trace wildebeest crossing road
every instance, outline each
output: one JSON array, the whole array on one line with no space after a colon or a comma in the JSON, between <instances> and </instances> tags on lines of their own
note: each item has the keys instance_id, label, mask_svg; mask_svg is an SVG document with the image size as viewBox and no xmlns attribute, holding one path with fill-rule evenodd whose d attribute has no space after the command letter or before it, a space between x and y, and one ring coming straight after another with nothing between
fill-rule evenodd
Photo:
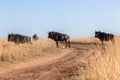
<instances>
[{"instance_id":1,"label":"wildebeest crossing road","mask_svg":"<svg viewBox=\"0 0 120 80\"><path fill-rule=\"evenodd\" d=\"M58 41L65 41L66 47L67 49L67 45L70 49L70 36L69 36L66 34L61 33L52 31L50 32L48 32L48 38L49 38L55 41L56 43L57 48L58 46Z\"/></svg>"}]
</instances>

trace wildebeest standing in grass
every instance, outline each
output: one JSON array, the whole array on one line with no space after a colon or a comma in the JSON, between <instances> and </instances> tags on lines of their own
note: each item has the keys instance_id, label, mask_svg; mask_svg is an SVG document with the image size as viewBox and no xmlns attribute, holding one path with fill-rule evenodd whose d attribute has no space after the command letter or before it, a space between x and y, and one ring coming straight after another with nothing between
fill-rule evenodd
<instances>
[{"instance_id":1,"label":"wildebeest standing in grass","mask_svg":"<svg viewBox=\"0 0 120 80\"><path fill-rule=\"evenodd\" d=\"M112 40L110 41L114 42L114 35L112 34L99 31L95 31L95 38L99 38L102 43L103 46L103 41L107 41Z\"/></svg>"},{"instance_id":2,"label":"wildebeest standing in grass","mask_svg":"<svg viewBox=\"0 0 120 80\"><path fill-rule=\"evenodd\" d=\"M32 38L34 39L32 40L38 40L39 38L35 33Z\"/></svg>"},{"instance_id":3,"label":"wildebeest standing in grass","mask_svg":"<svg viewBox=\"0 0 120 80\"><path fill-rule=\"evenodd\" d=\"M64 34L57 32L51 31L53 32L48 32L48 38L49 38L53 39L56 43L57 48L58 46L58 41L65 41L66 45L66 49L68 45L69 49L70 47L70 39L69 41L70 37L66 34Z\"/></svg>"},{"instance_id":4,"label":"wildebeest standing in grass","mask_svg":"<svg viewBox=\"0 0 120 80\"><path fill-rule=\"evenodd\" d=\"M18 34L8 34L8 41L11 41L17 44L22 43L31 43L31 37L27 36L25 36Z\"/></svg>"}]
</instances>

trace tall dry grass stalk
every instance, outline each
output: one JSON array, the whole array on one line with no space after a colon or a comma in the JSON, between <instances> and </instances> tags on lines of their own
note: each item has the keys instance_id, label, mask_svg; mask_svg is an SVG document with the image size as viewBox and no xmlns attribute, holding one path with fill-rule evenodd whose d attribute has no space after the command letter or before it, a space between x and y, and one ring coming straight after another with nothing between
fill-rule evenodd
<instances>
[{"instance_id":1,"label":"tall dry grass stalk","mask_svg":"<svg viewBox=\"0 0 120 80\"><path fill-rule=\"evenodd\" d=\"M80 69L79 73L80 75L74 79L77 80L120 80L120 37L116 37L115 39L115 43L113 44L109 42L104 44L103 48L100 50L96 51L96 54L95 52L94 57L93 55L91 60L90 58L90 62L87 64L85 69L81 69L81 67L79 67L79 71Z\"/></svg>"},{"instance_id":2,"label":"tall dry grass stalk","mask_svg":"<svg viewBox=\"0 0 120 80\"><path fill-rule=\"evenodd\" d=\"M20 61L36 57L51 55L53 54L56 55L56 54L61 52L62 51L64 51L64 49L62 50L62 48L56 48L56 45L54 41L47 39L41 39L37 41L32 41L32 44L26 44L28 43L16 45L15 43L11 42L9 42L5 39L0 39L0 62L7 62Z\"/></svg>"}]
</instances>

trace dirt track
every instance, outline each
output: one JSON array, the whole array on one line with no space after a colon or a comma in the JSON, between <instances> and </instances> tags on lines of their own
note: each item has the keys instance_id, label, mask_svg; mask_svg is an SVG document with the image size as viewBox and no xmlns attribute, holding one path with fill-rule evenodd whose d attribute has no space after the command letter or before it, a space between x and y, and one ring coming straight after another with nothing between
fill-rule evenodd
<instances>
[{"instance_id":1,"label":"dirt track","mask_svg":"<svg viewBox=\"0 0 120 80\"><path fill-rule=\"evenodd\" d=\"M78 67L78 63L80 67L85 67L85 65L88 61L90 56L94 53L94 49L96 49L95 45L93 44L72 44L72 49L67 52L63 53L60 55L49 59L45 59L34 61L30 63L23 63L16 65L12 66L14 67L9 67L8 69L1 71L0 76L0 80L56 80L69 79L73 76L77 75Z\"/></svg>"}]
</instances>

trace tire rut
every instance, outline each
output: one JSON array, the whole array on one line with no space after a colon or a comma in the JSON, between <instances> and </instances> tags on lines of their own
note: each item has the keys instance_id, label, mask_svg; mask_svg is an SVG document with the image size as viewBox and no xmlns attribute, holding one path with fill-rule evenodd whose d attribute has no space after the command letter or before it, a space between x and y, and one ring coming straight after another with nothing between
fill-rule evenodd
<instances>
[{"instance_id":1,"label":"tire rut","mask_svg":"<svg viewBox=\"0 0 120 80\"><path fill-rule=\"evenodd\" d=\"M68 79L73 76L78 75L77 73L78 69L78 67L79 63L81 67L85 67L85 65L87 62L88 58L91 54L91 51L90 53L92 47L88 45L87 47L83 45L71 45L73 46L72 48L72 52L71 52L63 57L59 59L57 59L54 61L44 65L36 66L30 68L17 71L10 72L10 73L5 75L1 77L0 76L0 80L57 80Z\"/></svg>"}]
</instances>

